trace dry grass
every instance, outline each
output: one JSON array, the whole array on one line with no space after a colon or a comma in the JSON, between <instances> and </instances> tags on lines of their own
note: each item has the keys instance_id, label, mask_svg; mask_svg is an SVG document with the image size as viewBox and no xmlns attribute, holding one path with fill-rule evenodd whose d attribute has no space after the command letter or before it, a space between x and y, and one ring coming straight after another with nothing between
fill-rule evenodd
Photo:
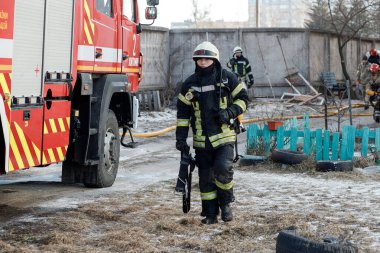
<instances>
[{"instance_id":1,"label":"dry grass","mask_svg":"<svg viewBox=\"0 0 380 253\"><path fill-rule=\"evenodd\" d=\"M375 165L375 158L373 157L354 157L353 161L355 169L356 168L363 168Z\"/></svg>"},{"instance_id":2,"label":"dry grass","mask_svg":"<svg viewBox=\"0 0 380 253\"><path fill-rule=\"evenodd\" d=\"M137 194L119 193L110 198L83 205L75 209L65 209L58 211L42 211L30 220L26 219L4 226L4 232L0 232L0 252L195 252L258 252L263 253L275 251L275 241L278 232L287 228L296 229L298 233L308 238L319 241L324 237L331 236L339 239L343 242L353 240L364 245L364 252L371 252L371 249L365 249L366 235L356 227L370 227L375 225L365 220L358 220L352 216L344 216L340 219L334 219L331 215L330 207L335 201L323 202L323 194L315 205L315 210L300 212L290 206L285 208L281 204L272 206L260 207L258 201L248 201L251 196L264 201L269 197L268 193L252 192L243 192L234 204L235 220L230 223L221 222L215 225L207 226L202 225L199 218L200 208L198 190L194 186L193 203L191 213L184 215L181 210L181 197L173 194L174 179L150 186ZM341 173L317 173L312 169L314 165L309 160L298 166L290 166L283 168L277 164L268 162L247 168L256 172L289 173L303 173L320 177L341 178ZM358 176L352 173L351 178ZM372 227L373 231L380 228Z\"/></svg>"}]
</instances>

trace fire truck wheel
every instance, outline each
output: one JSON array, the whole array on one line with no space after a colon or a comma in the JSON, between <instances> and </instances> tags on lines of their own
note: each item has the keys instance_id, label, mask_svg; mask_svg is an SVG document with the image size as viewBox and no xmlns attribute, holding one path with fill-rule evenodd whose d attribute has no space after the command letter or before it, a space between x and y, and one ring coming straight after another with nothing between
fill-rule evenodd
<instances>
[{"instance_id":1,"label":"fire truck wheel","mask_svg":"<svg viewBox=\"0 0 380 253\"><path fill-rule=\"evenodd\" d=\"M96 177L98 179L96 184L88 183L84 182L86 187L97 188L101 188L108 187L112 186L115 180L117 174L119 162L120 148L120 138L118 124L116 117L113 111L109 110L106 123L105 130L102 134L102 138L104 147L103 155L100 155L100 160L95 173L97 174Z\"/></svg>"}]
</instances>

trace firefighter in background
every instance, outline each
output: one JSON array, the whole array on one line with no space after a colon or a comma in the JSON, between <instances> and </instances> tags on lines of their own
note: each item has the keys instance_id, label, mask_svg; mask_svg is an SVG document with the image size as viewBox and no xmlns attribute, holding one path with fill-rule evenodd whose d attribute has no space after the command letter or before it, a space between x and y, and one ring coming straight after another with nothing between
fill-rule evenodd
<instances>
[{"instance_id":1,"label":"firefighter in background","mask_svg":"<svg viewBox=\"0 0 380 253\"><path fill-rule=\"evenodd\" d=\"M380 87L380 67L378 64L374 63L372 63L370 67L371 77L369 81L367 82L366 87L366 96L365 100L368 101L370 101L370 95L367 94L371 92L367 92L369 91L373 91L376 87Z\"/></svg>"},{"instance_id":2,"label":"firefighter in background","mask_svg":"<svg viewBox=\"0 0 380 253\"><path fill-rule=\"evenodd\" d=\"M230 203L234 201L233 188L233 169L234 145L236 134L233 124L237 116L243 113L247 109L248 97L244 83L239 82L234 74L222 68L219 59L219 51L211 42L203 42L196 47L193 53L193 59L195 63L195 73L188 77L181 87L181 91L178 97L177 110L176 147L181 152L188 147L186 142L190 124L193 132L193 146L195 150L195 157L199 175L199 182L202 204L202 211L201 215L206 217L202 220L202 224L213 224L218 222L217 218L220 206L222 220L228 222L234 219Z\"/></svg>"},{"instance_id":3,"label":"firefighter in background","mask_svg":"<svg viewBox=\"0 0 380 253\"><path fill-rule=\"evenodd\" d=\"M378 52L376 48L373 47L368 53L367 51L368 62L370 63L374 63L379 65L380 63L380 57Z\"/></svg>"},{"instance_id":4,"label":"firefighter in background","mask_svg":"<svg viewBox=\"0 0 380 253\"><path fill-rule=\"evenodd\" d=\"M358 66L357 71L357 78L356 83L359 88L365 92L366 88L365 85L370 81L371 77L371 73L370 69L371 63L368 62L368 57L365 55L364 55L361 62ZM367 110L369 107L369 102L365 97L363 97L365 105L364 109Z\"/></svg>"},{"instance_id":5,"label":"firefighter in background","mask_svg":"<svg viewBox=\"0 0 380 253\"><path fill-rule=\"evenodd\" d=\"M251 88L254 83L254 79L252 71L252 68L247 58L243 56L241 47L238 46L234 48L233 53L233 57L231 58L227 64L227 67L231 69L238 77L238 79L244 82L248 87L249 88Z\"/></svg>"}]
</instances>

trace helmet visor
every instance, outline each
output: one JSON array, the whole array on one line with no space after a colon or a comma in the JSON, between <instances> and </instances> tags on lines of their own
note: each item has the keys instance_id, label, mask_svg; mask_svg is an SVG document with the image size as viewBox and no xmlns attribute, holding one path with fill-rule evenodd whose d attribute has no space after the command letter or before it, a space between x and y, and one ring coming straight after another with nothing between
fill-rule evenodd
<instances>
[{"instance_id":1,"label":"helmet visor","mask_svg":"<svg viewBox=\"0 0 380 253\"><path fill-rule=\"evenodd\" d=\"M217 57L217 53L213 52L209 50L201 49L202 50L198 50L193 53L193 57L196 58L213 58Z\"/></svg>"}]
</instances>

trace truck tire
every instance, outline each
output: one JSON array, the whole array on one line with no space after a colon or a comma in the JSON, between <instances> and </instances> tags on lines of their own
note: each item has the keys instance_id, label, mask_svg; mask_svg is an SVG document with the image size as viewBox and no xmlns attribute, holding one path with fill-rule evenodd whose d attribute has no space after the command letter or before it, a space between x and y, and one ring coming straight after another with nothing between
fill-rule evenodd
<instances>
[{"instance_id":1,"label":"truck tire","mask_svg":"<svg viewBox=\"0 0 380 253\"><path fill-rule=\"evenodd\" d=\"M271 157L272 161L278 163L286 164L291 165L299 164L303 161L309 157L305 154L301 152L296 151L284 150L274 149L272 152Z\"/></svg>"},{"instance_id":2,"label":"truck tire","mask_svg":"<svg viewBox=\"0 0 380 253\"><path fill-rule=\"evenodd\" d=\"M322 161L317 161L316 167L316 171L321 172L337 171L341 172L348 171L353 171L353 162L350 160L339 161L321 160Z\"/></svg>"},{"instance_id":3,"label":"truck tire","mask_svg":"<svg viewBox=\"0 0 380 253\"><path fill-rule=\"evenodd\" d=\"M96 178L95 183L93 181L95 180L87 180L87 177L85 175L84 182L84 186L91 188L101 188L108 187L112 186L115 180L117 174L119 162L120 150L120 138L118 124L117 119L113 111L109 109L106 124L105 129L101 134L102 145L104 146L104 150L103 154L100 154L99 164L95 165L91 173L95 173L95 175L89 175L91 179Z\"/></svg>"},{"instance_id":4,"label":"truck tire","mask_svg":"<svg viewBox=\"0 0 380 253\"><path fill-rule=\"evenodd\" d=\"M276 253L336 253L355 253L359 251L353 246L347 245L342 245L338 243L321 243L304 238L296 235L294 231L287 231L285 230L280 232L277 238L276 243Z\"/></svg>"},{"instance_id":5,"label":"truck tire","mask_svg":"<svg viewBox=\"0 0 380 253\"><path fill-rule=\"evenodd\" d=\"M239 165L242 166L248 166L257 164L257 163L266 161L267 157L265 156L261 156L247 155L243 155L239 160Z\"/></svg>"}]
</instances>

